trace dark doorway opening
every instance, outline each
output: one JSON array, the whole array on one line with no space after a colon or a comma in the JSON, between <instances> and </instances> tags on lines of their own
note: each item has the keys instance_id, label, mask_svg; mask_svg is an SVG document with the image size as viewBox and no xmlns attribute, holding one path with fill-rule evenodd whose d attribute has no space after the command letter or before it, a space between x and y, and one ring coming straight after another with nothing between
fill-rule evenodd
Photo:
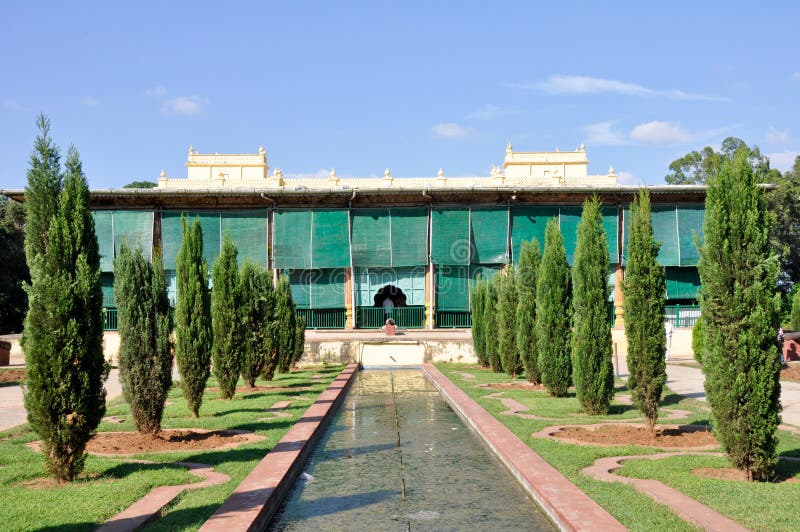
<instances>
[{"instance_id":1,"label":"dark doorway opening","mask_svg":"<svg viewBox=\"0 0 800 532\"><path fill-rule=\"evenodd\" d=\"M401 289L393 285L386 285L377 291L377 292L374 296L374 306L379 307L383 307L386 300L390 300L392 304L391 307L406 307L407 305L406 296Z\"/></svg>"}]
</instances>

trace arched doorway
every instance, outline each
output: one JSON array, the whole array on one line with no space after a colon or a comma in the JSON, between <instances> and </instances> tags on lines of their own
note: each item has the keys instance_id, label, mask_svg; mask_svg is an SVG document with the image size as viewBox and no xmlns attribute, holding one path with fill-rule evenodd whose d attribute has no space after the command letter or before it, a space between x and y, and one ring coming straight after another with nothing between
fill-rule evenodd
<instances>
[{"instance_id":1,"label":"arched doorway","mask_svg":"<svg viewBox=\"0 0 800 532\"><path fill-rule=\"evenodd\" d=\"M389 284L384 286L377 291L374 296L374 306L391 308L398 307L407 307L407 298L401 289L393 285ZM387 299L391 301L391 305L384 305Z\"/></svg>"}]
</instances>

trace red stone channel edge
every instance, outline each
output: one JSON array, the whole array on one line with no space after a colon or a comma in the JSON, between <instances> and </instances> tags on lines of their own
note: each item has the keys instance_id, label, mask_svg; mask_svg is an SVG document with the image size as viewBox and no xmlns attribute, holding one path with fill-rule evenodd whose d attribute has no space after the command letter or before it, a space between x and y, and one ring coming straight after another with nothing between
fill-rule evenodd
<instances>
[{"instance_id":1,"label":"red stone channel edge","mask_svg":"<svg viewBox=\"0 0 800 532\"><path fill-rule=\"evenodd\" d=\"M226 532L264 530L303 468L306 459L323 433L326 426L337 410L358 369L358 364L349 364L336 378L276 445L268 453L205 523L199 530L207 532Z\"/></svg>"},{"instance_id":2,"label":"red stone channel edge","mask_svg":"<svg viewBox=\"0 0 800 532\"><path fill-rule=\"evenodd\" d=\"M562 531L606 531L627 530L624 526L536 453L500 422L487 412L464 392L456 386L432 364L425 363L422 370L462 419L477 432L545 513Z\"/></svg>"}]
</instances>

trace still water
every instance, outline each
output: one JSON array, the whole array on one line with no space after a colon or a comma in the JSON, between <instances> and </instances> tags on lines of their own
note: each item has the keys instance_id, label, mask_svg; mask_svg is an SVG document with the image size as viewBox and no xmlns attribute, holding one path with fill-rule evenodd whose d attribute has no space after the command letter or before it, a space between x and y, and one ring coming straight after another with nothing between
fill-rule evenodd
<instances>
[{"instance_id":1,"label":"still water","mask_svg":"<svg viewBox=\"0 0 800 532\"><path fill-rule=\"evenodd\" d=\"M473 431L465 425L419 370L368 370L358 374L339 411L305 468L304 472L270 525L270 530L399 530L553 530L553 526Z\"/></svg>"}]
</instances>

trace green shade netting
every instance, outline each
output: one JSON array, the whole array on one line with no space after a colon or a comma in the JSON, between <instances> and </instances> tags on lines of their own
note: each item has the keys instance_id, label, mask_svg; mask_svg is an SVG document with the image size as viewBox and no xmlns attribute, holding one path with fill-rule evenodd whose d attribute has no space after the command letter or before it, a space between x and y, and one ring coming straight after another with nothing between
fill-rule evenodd
<instances>
[{"instance_id":1,"label":"green shade netting","mask_svg":"<svg viewBox=\"0 0 800 532\"><path fill-rule=\"evenodd\" d=\"M312 211L275 211L273 219L273 252L274 268L279 269L306 269L311 268L311 251Z\"/></svg>"},{"instance_id":2,"label":"green shade netting","mask_svg":"<svg viewBox=\"0 0 800 532\"><path fill-rule=\"evenodd\" d=\"M616 206L604 206L602 209L603 227L606 237L608 247L609 261L612 265L619 262L619 240L618 236L619 220L619 208Z\"/></svg>"},{"instance_id":3,"label":"green shade netting","mask_svg":"<svg viewBox=\"0 0 800 532\"><path fill-rule=\"evenodd\" d=\"M210 272L214 263L220 252L220 214L215 212L191 212L167 211L162 214L162 222L161 226L163 262L165 269L175 269L177 256L182 242L182 235L181 216L186 217L187 228L191 228L196 220L200 221L203 238L203 257L207 263Z\"/></svg>"},{"instance_id":4,"label":"green shade netting","mask_svg":"<svg viewBox=\"0 0 800 532\"><path fill-rule=\"evenodd\" d=\"M437 266L436 287L436 309L443 310L470 311L470 306L469 292L470 284L470 267L466 265L461 266L449 265Z\"/></svg>"},{"instance_id":5,"label":"green shade netting","mask_svg":"<svg viewBox=\"0 0 800 532\"><path fill-rule=\"evenodd\" d=\"M488 209L472 208L470 218L472 251L471 258L471 263L505 263L508 259L508 231L509 213L508 208L492 208Z\"/></svg>"},{"instance_id":6,"label":"green shade netting","mask_svg":"<svg viewBox=\"0 0 800 532\"><path fill-rule=\"evenodd\" d=\"M345 308L345 274L343 269L311 269L309 270L297 270L289 273L290 283L293 299L298 308L322 309L327 308Z\"/></svg>"},{"instance_id":7,"label":"green shade netting","mask_svg":"<svg viewBox=\"0 0 800 532\"><path fill-rule=\"evenodd\" d=\"M468 208L439 209L435 208L432 211L432 236L431 259L436 264L459 265L469 265L471 256L470 247L471 242L470 235L470 213Z\"/></svg>"},{"instance_id":8,"label":"green shade netting","mask_svg":"<svg viewBox=\"0 0 800 532\"><path fill-rule=\"evenodd\" d=\"M559 225L562 235L568 264L572 266L574 262L574 255L577 244L577 229L581 219L582 207L561 207L559 210Z\"/></svg>"},{"instance_id":9,"label":"green shade netting","mask_svg":"<svg viewBox=\"0 0 800 532\"><path fill-rule=\"evenodd\" d=\"M695 244L695 235L697 235L702 242L704 217L705 212L704 205L678 205L678 219L680 254L680 266L696 266L699 259L699 253Z\"/></svg>"},{"instance_id":10,"label":"green shade netting","mask_svg":"<svg viewBox=\"0 0 800 532\"><path fill-rule=\"evenodd\" d=\"M102 300L102 306L105 308L115 308L114 285L114 276L112 273L102 272L100 278L101 282Z\"/></svg>"},{"instance_id":11,"label":"green shade netting","mask_svg":"<svg viewBox=\"0 0 800 532\"><path fill-rule=\"evenodd\" d=\"M658 263L664 266L677 266L680 264L679 255L680 246L679 245L678 234L677 213L675 205L653 205L651 213L651 221L653 229L654 239L661 244L658 256Z\"/></svg>"},{"instance_id":12,"label":"green shade netting","mask_svg":"<svg viewBox=\"0 0 800 532\"><path fill-rule=\"evenodd\" d=\"M518 263L522 241L531 241L534 237L538 240L540 252L543 252L545 237L545 231L547 222L549 218L557 218L559 213L558 207L550 206L512 206L511 211L512 222L511 237L512 254L514 263Z\"/></svg>"},{"instance_id":13,"label":"green shade netting","mask_svg":"<svg viewBox=\"0 0 800 532\"><path fill-rule=\"evenodd\" d=\"M267 222L267 209L262 210L234 211L221 213L221 225L223 237L226 233L230 234L231 239L238 249L238 262L241 266L246 261L267 267Z\"/></svg>"},{"instance_id":14,"label":"green shade netting","mask_svg":"<svg viewBox=\"0 0 800 532\"><path fill-rule=\"evenodd\" d=\"M112 211L92 211L94 221L96 238L98 242L100 258L100 272L109 272L113 271L114 248L113 225L113 215Z\"/></svg>"},{"instance_id":15,"label":"green shade netting","mask_svg":"<svg viewBox=\"0 0 800 532\"><path fill-rule=\"evenodd\" d=\"M392 267L403 267L428 265L428 208L391 208L391 231Z\"/></svg>"},{"instance_id":16,"label":"green shade netting","mask_svg":"<svg viewBox=\"0 0 800 532\"><path fill-rule=\"evenodd\" d=\"M130 249L135 249L140 246L143 253L146 258L150 259L152 255L153 231L153 219L154 215L153 211L114 211L113 217L115 256L118 254L122 244L126 243Z\"/></svg>"},{"instance_id":17,"label":"green shade netting","mask_svg":"<svg viewBox=\"0 0 800 532\"><path fill-rule=\"evenodd\" d=\"M385 209L360 209L352 211L352 253L354 266L364 266L369 267L392 266L392 220L389 208Z\"/></svg>"},{"instance_id":18,"label":"green shade netting","mask_svg":"<svg viewBox=\"0 0 800 532\"><path fill-rule=\"evenodd\" d=\"M668 300L683 299L697 299L698 290L701 286L698 269L690 267L686 268L666 267L666 295Z\"/></svg>"},{"instance_id":19,"label":"green shade netting","mask_svg":"<svg viewBox=\"0 0 800 532\"><path fill-rule=\"evenodd\" d=\"M310 286L311 270L300 270L287 272L289 278L292 297L296 306L299 308L310 308L311 297L310 290Z\"/></svg>"},{"instance_id":20,"label":"green shade netting","mask_svg":"<svg viewBox=\"0 0 800 532\"><path fill-rule=\"evenodd\" d=\"M325 209L323 210L314 210L312 220L311 261L313 269L350 267L349 212L345 209Z\"/></svg>"},{"instance_id":21,"label":"green shade netting","mask_svg":"<svg viewBox=\"0 0 800 532\"><path fill-rule=\"evenodd\" d=\"M382 288L387 285L392 285L397 287L406 295L406 305L425 305L425 267L416 267L384 268L357 268L354 278L356 293L356 306L374 306L374 295Z\"/></svg>"},{"instance_id":22,"label":"green shade netting","mask_svg":"<svg viewBox=\"0 0 800 532\"><path fill-rule=\"evenodd\" d=\"M471 265L470 270L470 286L474 287L478 280L492 280L501 270L501 265Z\"/></svg>"}]
</instances>

